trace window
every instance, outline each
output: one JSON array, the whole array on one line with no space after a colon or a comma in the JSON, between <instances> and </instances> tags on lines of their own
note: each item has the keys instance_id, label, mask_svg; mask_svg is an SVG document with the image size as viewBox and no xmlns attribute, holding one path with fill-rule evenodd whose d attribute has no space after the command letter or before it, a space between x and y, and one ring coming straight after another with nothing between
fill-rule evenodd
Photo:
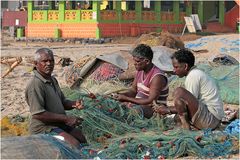
<instances>
[{"instance_id":1,"label":"window","mask_svg":"<svg viewBox=\"0 0 240 160\"><path fill-rule=\"evenodd\" d=\"M85 10L92 9L92 1L84 0L76 0L74 1L66 1L66 10L82 10L80 9Z\"/></svg>"},{"instance_id":2,"label":"window","mask_svg":"<svg viewBox=\"0 0 240 160\"><path fill-rule=\"evenodd\" d=\"M184 1L180 1L179 4L179 11L182 12L186 12L186 3L185 5Z\"/></svg>"},{"instance_id":3,"label":"window","mask_svg":"<svg viewBox=\"0 0 240 160\"><path fill-rule=\"evenodd\" d=\"M49 1L34 1L34 9L37 10L48 10L49 9L48 2Z\"/></svg>"},{"instance_id":4,"label":"window","mask_svg":"<svg viewBox=\"0 0 240 160\"><path fill-rule=\"evenodd\" d=\"M109 10L113 10L113 1L111 0L112 1L109 0L107 6L106 4L106 8L104 9Z\"/></svg>"},{"instance_id":5,"label":"window","mask_svg":"<svg viewBox=\"0 0 240 160\"><path fill-rule=\"evenodd\" d=\"M126 1L127 10L135 10L135 1Z\"/></svg>"},{"instance_id":6,"label":"window","mask_svg":"<svg viewBox=\"0 0 240 160\"><path fill-rule=\"evenodd\" d=\"M150 0L145 0L143 1L142 2L142 10L145 11L154 11L154 1Z\"/></svg>"},{"instance_id":7,"label":"window","mask_svg":"<svg viewBox=\"0 0 240 160\"><path fill-rule=\"evenodd\" d=\"M161 1L161 11L166 12L167 11L168 12L172 12L173 10L173 1Z\"/></svg>"}]
</instances>

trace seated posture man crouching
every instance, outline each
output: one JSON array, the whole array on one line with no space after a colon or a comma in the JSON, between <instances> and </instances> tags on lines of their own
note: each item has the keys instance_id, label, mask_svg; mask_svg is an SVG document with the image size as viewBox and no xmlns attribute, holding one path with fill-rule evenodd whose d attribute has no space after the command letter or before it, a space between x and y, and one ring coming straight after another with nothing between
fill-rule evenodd
<instances>
[{"instance_id":1,"label":"seated posture man crouching","mask_svg":"<svg viewBox=\"0 0 240 160\"><path fill-rule=\"evenodd\" d=\"M145 117L150 118L153 113L152 104L155 100L158 104L162 104L166 105L166 102L168 94L168 80L163 71L162 71L152 63L153 56L153 52L151 48L148 46L143 44L139 44L131 53L134 61L134 65L137 71L136 75L133 82L132 86L127 92L115 95L114 97L120 101L127 102L129 102L140 105Z\"/></svg>"},{"instance_id":2,"label":"seated posture man crouching","mask_svg":"<svg viewBox=\"0 0 240 160\"><path fill-rule=\"evenodd\" d=\"M67 110L75 108L82 109L80 101L73 101L67 100L62 92L56 79L51 75L53 71L54 67L54 58L53 53L50 49L42 48L37 50L35 54L35 59L34 76L28 85L25 92L26 100L30 108L31 117L30 121L30 125L29 129L31 134L37 134L41 133L43 134L48 133L56 135L60 135L64 137L65 141L79 148L80 143L86 143L86 140L80 129L74 128L81 122L80 118L69 116L66 115L65 110Z\"/></svg>"},{"instance_id":3,"label":"seated posture man crouching","mask_svg":"<svg viewBox=\"0 0 240 160\"><path fill-rule=\"evenodd\" d=\"M178 114L182 124L182 127L186 129L190 129L190 122L194 126L199 129L209 128L214 129L220 124L221 120L224 116L223 103L220 97L218 88L213 80L205 73L201 70L197 69L194 65L195 61L195 58L191 51L186 49L182 49L175 52L172 57L172 62L174 69L175 74L179 76L180 78L186 76L185 84L185 88L180 87L175 90L173 95L174 97L174 107L158 106L154 107L154 111L161 114L176 113Z\"/></svg>"}]
</instances>

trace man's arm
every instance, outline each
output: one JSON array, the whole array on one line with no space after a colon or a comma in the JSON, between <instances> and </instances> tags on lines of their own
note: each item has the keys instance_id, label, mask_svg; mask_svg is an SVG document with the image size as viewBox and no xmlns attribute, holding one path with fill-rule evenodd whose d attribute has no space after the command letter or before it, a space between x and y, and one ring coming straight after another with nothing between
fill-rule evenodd
<instances>
[{"instance_id":1,"label":"man's arm","mask_svg":"<svg viewBox=\"0 0 240 160\"><path fill-rule=\"evenodd\" d=\"M164 76L160 75L158 75L154 77L150 85L149 97L145 99L144 98L140 98L130 97L120 95L118 96L118 100L123 101L125 101L137 104L143 105L147 105L152 103L153 101L153 100L157 99L160 94L160 93L164 88L167 84L167 81Z\"/></svg>"},{"instance_id":2,"label":"man's arm","mask_svg":"<svg viewBox=\"0 0 240 160\"><path fill-rule=\"evenodd\" d=\"M121 95L129 97L135 97L137 93L137 82L136 77L135 77L131 87L128 91L123 93L119 93L118 95Z\"/></svg>"},{"instance_id":3,"label":"man's arm","mask_svg":"<svg viewBox=\"0 0 240 160\"><path fill-rule=\"evenodd\" d=\"M36 114L35 113L32 117L35 119L39 120L45 123L55 123L55 122L59 123L63 123L70 126L74 127L75 126L81 122L81 119L76 117L66 116L68 115L54 113L46 111Z\"/></svg>"},{"instance_id":4,"label":"man's arm","mask_svg":"<svg viewBox=\"0 0 240 160\"><path fill-rule=\"evenodd\" d=\"M154 113L155 112L163 115L168 114L177 114L178 113L175 106L171 106L159 105L154 105L153 108Z\"/></svg>"},{"instance_id":5,"label":"man's arm","mask_svg":"<svg viewBox=\"0 0 240 160\"><path fill-rule=\"evenodd\" d=\"M83 107L81 104L83 103L79 100L75 101L70 101L72 100L65 99L63 103L64 109L66 110L70 110L75 108L82 109Z\"/></svg>"},{"instance_id":6,"label":"man's arm","mask_svg":"<svg viewBox=\"0 0 240 160\"><path fill-rule=\"evenodd\" d=\"M78 109L83 109L84 108L82 104L82 101L80 100L72 101L66 98L64 94L63 94L61 90L61 97L62 103L64 107L65 110L70 110L75 108Z\"/></svg>"}]
</instances>

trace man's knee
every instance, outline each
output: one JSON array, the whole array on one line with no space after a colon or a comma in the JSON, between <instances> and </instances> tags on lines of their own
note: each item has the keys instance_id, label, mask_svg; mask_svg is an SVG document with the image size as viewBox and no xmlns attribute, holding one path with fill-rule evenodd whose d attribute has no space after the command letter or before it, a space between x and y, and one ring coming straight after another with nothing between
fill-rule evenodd
<instances>
[{"instance_id":1,"label":"man's knee","mask_svg":"<svg viewBox=\"0 0 240 160\"><path fill-rule=\"evenodd\" d=\"M181 98L175 98L174 100L174 104L177 108L182 107L180 108L185 107L186 104L185 103L183 99Z\"/></svg>"},{"instance_id":2,"label":"man's knee","mask_svg":"<svg viewBox=\"0 0 240 160\"><path fill-rule=\"evenodd\" d=\"M187 111L187 107L186 104L182 98L177 98L175 99L174 100L174 105L179 115L181 115Z\"/></svg>"},{"instance_id":3,"label":"man's knee","mask_svg":"<svg viewBox=\"0 0 240 160\"><path fill-rule=\"evenodd\" d=\"M81 130L75 128L75 129L70 132L69 134L70 134L74 137L81 143L87 143L87 141Z\"/></svg>"},{"instance_id":4,"label":"man's knee","mask_svg":"<svg viewBox=\"0 0 240 160\"><path fill-rule=\"evenodd\" d=\"M59 134L59 135L64 137L64 140L74 146L78 147L80 143L75 137L70 134L66 132L62 132L60 133Z\"/></svg>"},{"instance_id":5,"label":"man's knee","mask_svg":"<svg viewBox=\"0 0 240 160\"><path fill-rule=\"evenodd\" d=\"M182 97L183 94L184 96L184 94L186 90L186 89L182 87L179 87L175 89L173 93L173 97L175 98L180 97Z\"/></svg>"}]
</instances>

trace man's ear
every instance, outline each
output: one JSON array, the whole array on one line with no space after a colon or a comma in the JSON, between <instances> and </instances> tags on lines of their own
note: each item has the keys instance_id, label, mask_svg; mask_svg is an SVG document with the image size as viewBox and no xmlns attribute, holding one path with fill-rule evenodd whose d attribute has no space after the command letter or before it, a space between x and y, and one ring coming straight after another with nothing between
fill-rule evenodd
<instances>
[{"instance_id":1,"label":"man's ear","mask_svg":"<svg viewBox=\"0 0 240 160\"><path fill-rule=\"evenodd\" d=\"M186 62L184 65L184 70L188 71L189 70L189 66Z\"/></svg>"},{"instance_id":2,"label":"man's ear","mask_svg":"<svg viewBox=\"0 0 240 160\"><path fill-rule=\"evenodd\" d=\"M147 63L148 65L150 62L150 60L149 59L145 59L145 60Z\"/></svg>"},{"instance_id":3,"label":"man's ear","mask_svg":"<svg viewBox=\"0 0 240 160\"><path fill-rule=\"evenodd\" d=\"M34 65L36 68L37 64L37 61L34 61Z\"/></svg>"}]
</instances>

